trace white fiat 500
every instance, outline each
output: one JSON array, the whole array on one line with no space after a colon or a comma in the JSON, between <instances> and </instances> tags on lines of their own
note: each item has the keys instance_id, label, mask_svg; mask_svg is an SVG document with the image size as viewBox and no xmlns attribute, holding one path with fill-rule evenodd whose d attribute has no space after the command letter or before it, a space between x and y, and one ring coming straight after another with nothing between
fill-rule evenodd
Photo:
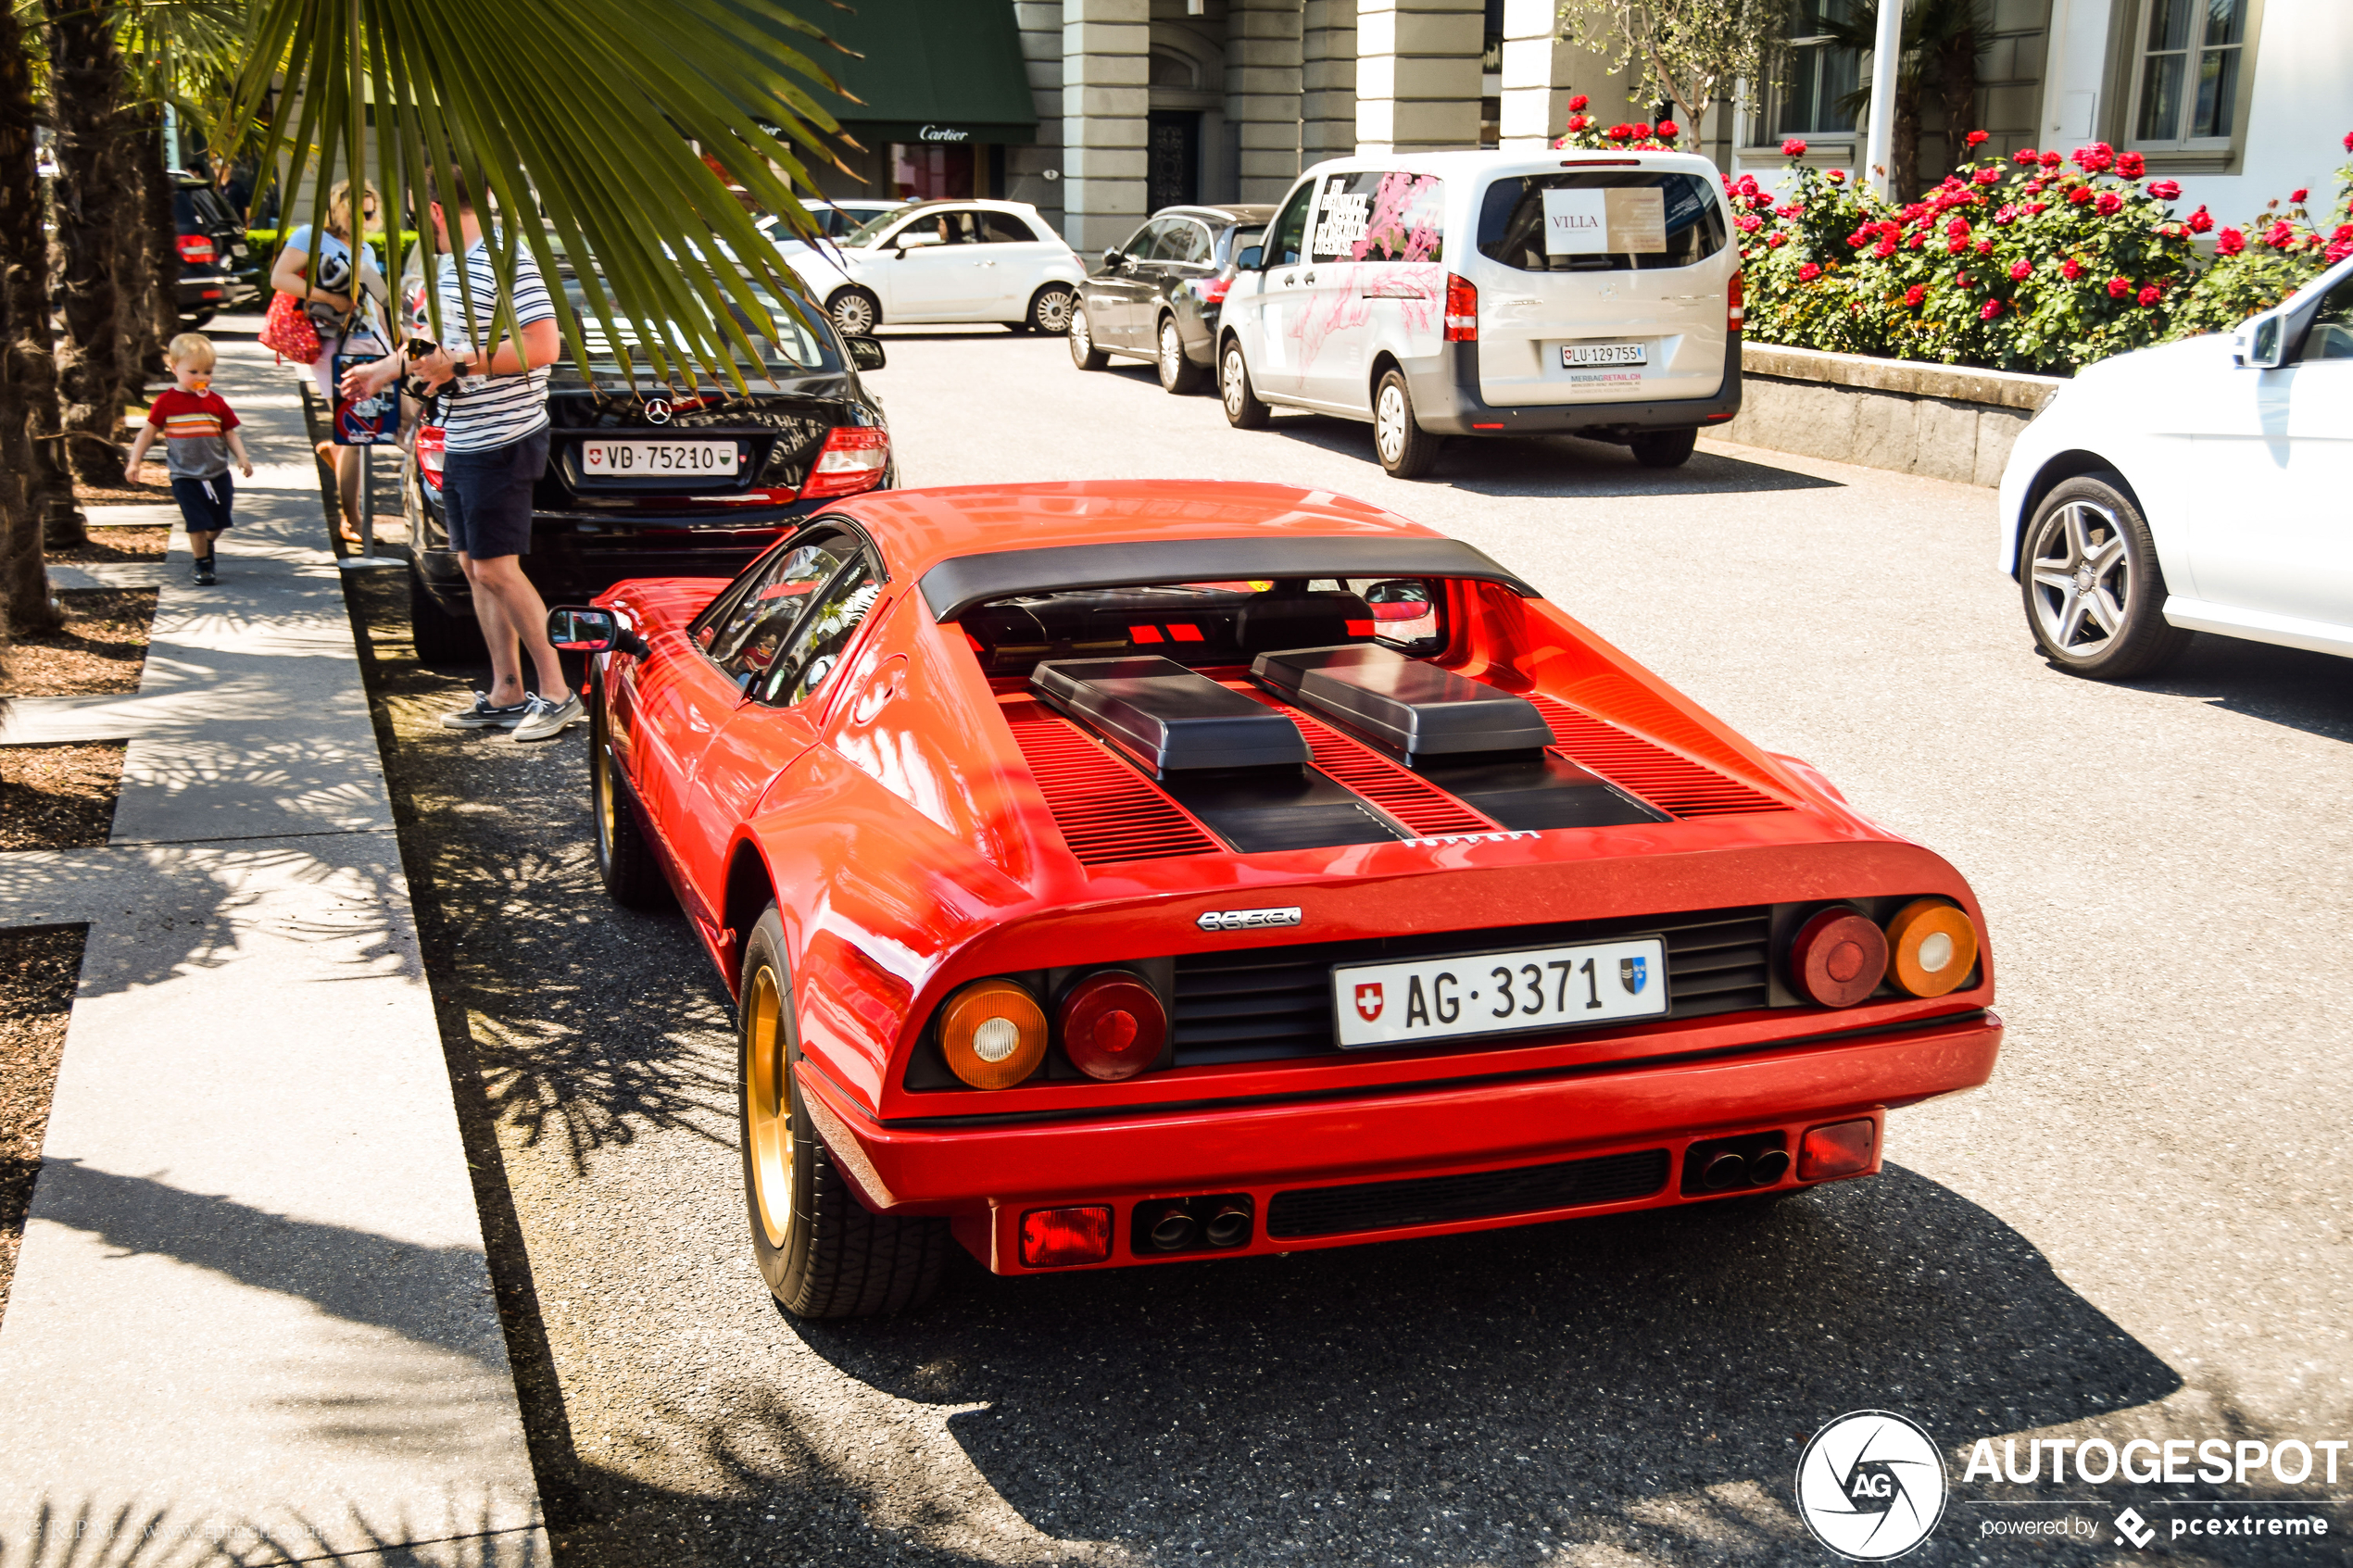
<instances>
[{"instance_id":1,"label":"white fiat 500","mask_svg":"<svg viewBox=\"0 0 2353 1568\"><path fill-rule=\"evenodd\" d=\"M1227 419L1241 429L1263 426L1275 404L1370 420L1382 467L1401 478L1426 473L1447 436L1567 433L1626 443L1644 466L1675 467L1689 458L1698 430L1732 420L1740 406L1741 262L1717 169L1693 154L1572 150L1537 156L1487 152L1360 156L1315 165L1280 203L1262 246L1243 251L1222 307L1216 366Z\"/></svg>"},{"instance_id":2,"label":"white fiat 500","mask_svg":"<svg viewBox=\"0 0 2353 1568\"><path fill-rule=\"evenodd\" d=\"M2238 330L2116 357L2087 368L2049 399L2015 444L2002 479L2000 568L2020 582L2029 627L2052 664L2090 678L2120 679L2154 671L2198 631L2353 657L2353 258L2347 258L2275 308L2252 318Z\"/></svg>"},{"instance_id":3,"label":"white fiat 500","mask_svg":"<svg viewBox=\"0 0 2353 1568\"><path fill-rule=\"evenodd\" d=\"M1001 322L1017 331L1064 332L1085 269L1069 246L1028 204L987 200L941 200L918 203L880 216L841 238L839 255L850 282L827 299L828 308L844 331L862 334L877 324Z\"/></svg>"}]
</instances>

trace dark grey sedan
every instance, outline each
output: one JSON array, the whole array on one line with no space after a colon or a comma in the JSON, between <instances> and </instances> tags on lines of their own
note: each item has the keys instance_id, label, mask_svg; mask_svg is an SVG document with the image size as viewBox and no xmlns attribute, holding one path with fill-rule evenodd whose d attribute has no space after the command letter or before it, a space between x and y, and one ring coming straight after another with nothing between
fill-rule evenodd
<instances>
[{"instance_id":1,"label":"dark grey sedan","mask_svg":"<svg viewBox=\"0 0 2353 1568\"><path fill-rule=\"evenodd\" d=\"M1164 388L1175 395L1198 391L1210 380L1219 307L1233 275L1233 259L1241 249L1257 243L1273 211L1271 205L1231 205L1168 207L1154 214L1125 245L1105 250L1101 264L1083 282L1067 337L1073 360L1082 370L1102 370L1114 354L1154 360Z\"/></svg>"}]
</instances>

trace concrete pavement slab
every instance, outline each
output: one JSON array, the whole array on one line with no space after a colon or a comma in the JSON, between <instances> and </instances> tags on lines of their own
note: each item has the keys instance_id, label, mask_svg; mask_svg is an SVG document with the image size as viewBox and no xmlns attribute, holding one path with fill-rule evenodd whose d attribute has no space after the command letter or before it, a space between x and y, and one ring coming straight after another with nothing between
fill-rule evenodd
<instances>
[{"instance_id":1,"label":"concrete pavement slab","mask_svg":"<svg viewBox=\"0 0 2353 1568\"><path fill-rule=\"evenodd\" d=\"M0 1562L500 1564L545 1562L547 1550L470 1179L346 614L308 463L275 463L240 490L238 525L220 541L221 583L195 588L181 549L166 564L149 655L137 696L24 703L2 739L130 738L113 833L107 848L0 855L0 924L87 922L90 934L22 1250L0 1337L0 1376L12 1418L0 1427ZM304 451L299 398L279 391L258 349L224 342L220 378L258 452Z\"/></svg>"}]
</instances>

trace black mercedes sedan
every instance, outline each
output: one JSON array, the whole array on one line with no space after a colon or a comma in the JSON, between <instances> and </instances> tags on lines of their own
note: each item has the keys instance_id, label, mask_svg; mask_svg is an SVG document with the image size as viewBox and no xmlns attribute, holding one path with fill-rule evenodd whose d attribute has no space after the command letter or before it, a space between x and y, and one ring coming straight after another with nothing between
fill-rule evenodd
<instances>
[{"instance_id":1,"label":"black mercedes sedan","mask_svg":"<svg viewBox=\"0 0 2353 1568\"><path fill-rule=\"evenodd\" d=\"M844 496L897 485L897 472L883 408L859 373L883 368L886 353L878 340L838 335L823 308L795 295L793 310L762 296L778 333L755 365L736 352L748 393L726 383L670 387L653 383L640 357L635 389L588 309L575 278L562 282L583 327L593 377L584 377L569 357L552 366L547 399L551 431L547 466L535 489L531 550L523 567L547 602L585 602L623 579L676 575L731 578L798 521ZM405 470L412 633L418 658L427 663L477 659L484 654L468 583L448 542L440 499L446 453L437 399L424 409Z\"/></svg>"},{"instance_id":2,"label":"black mercedes sedan","mask_svg":"<svg viewBox=\"0 0 2353 1568\"><path fill-rule=\"evenodd\" d=\"M1072 358L1081 370L1101 370L1114 354L1155 360L1163 388L1173 394L1191 394L1210 380L1220 306L1232 279L1234 259L1240 250L1256 243L1275 210L1268 204L1168 207L1154 214L1125 245L1105 250L1101 266L1085 279L1067 336Z\"/></svg>"}]
</instances>

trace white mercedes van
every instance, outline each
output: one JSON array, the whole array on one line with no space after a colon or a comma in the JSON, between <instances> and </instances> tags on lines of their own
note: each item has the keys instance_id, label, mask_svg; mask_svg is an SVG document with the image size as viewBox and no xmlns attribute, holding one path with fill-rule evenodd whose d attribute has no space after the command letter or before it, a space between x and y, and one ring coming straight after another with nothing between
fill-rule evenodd
<instances>
[{"instance_id":1,"label":"white mercedes van","mask_svg":"<svg viewBox=\"0 0 2353 1568\"><path fill-rule=\"evenodd\" d=\"M1382 467L1401 478L1426 473L1447 435L1567 433L1626 443L1643 465L1666 469L1687 459L1699 429L1730 420L1739 409L1743 299L1739 253L1717 169L1695 154L1574 149L1530 155L1487 152L1372 155L1326 161L1306 171L1279 206L1260 248L1242 251L1222 309L1216 366L1226 414L1237 428L1263 427L1275 405L1370 420Z\"/></svg>"}]
</instances>

